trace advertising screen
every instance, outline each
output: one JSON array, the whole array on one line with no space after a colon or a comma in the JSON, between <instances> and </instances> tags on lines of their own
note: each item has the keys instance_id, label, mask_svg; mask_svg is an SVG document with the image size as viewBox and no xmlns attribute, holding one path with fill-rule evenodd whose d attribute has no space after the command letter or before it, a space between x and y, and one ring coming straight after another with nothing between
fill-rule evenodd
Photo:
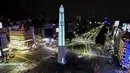
<instances>
[{"instance_id":1,"label":"advertising screen","mask_svg":"<svg viewBox=\"0 0 130 73\"><path fill-rule=\"evenodd\" d=\"M56 32L59 32L59 28L56 28Z\"/></svg>"},{"instance_id":2,"label":"advertising screen","mask_svg":"<svg viewBox=\"0 0 130 73\"><path fill-rule=\"evenodd\" d=\"M123 31L126 31L127 27L127 24L125 23L123 23L122 28Z\"/></svg>"},{"instance_id":3,"label":"advertising screen","mask_svg":"<svg viewBox=\"0 0 130 73\"><path fill-rule=\"evenodd\" d=\"M114 26L114 27L118 27L120 22L121 21L115 21Z\"/></svg>"},{"instance_id":4,"label":"advertising screen","mask_svg":"<svg viewBox=\"0 0 130 73\"><path fill-rule=\"evenodd\" d=\"M16 26L12 26L11 29L13 31L19 31L20 30L20 26L18 25Z\"/></svg>"}]
</instances>

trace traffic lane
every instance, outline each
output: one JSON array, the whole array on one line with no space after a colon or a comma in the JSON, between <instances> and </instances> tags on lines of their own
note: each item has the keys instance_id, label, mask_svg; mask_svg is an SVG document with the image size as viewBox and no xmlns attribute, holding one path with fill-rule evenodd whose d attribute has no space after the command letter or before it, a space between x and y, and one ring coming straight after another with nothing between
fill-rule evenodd
<instances>
[{"instance_id":1,"label":"traffic lane","mask_svg":"<svg viewBox=\"0 0 130 73\"><path fill-rule=\"evenodd\" d=\"M97 30L87 39L90 40L95 34L99 34L97 33L101 30Z\"/></svg>"},{"instance_id":2,"label":"traffic lane","mask_svg":"<svg viewBox=\"0 0 130 73\"><path fill-rule=\"evenodd\" d=\"M5 66L0 66L0 73L7 73L13 69L17 67L15 65L9 66L11 65L7 65Z\"/></svg>"},{"instance_id":3,"label":"traffic lane","mask_svg":"<svg viewBox=\"0 0 130 73\"><path fill-rule=\"evenodd\" d=\"M98 35L100 31L99 31L95 34L96 35L92 37L92 40L95 41L97 36L98 36Z\"/></svg>"},{"instance_id":4,"label":"traffic lane","mask_svg":"<svg viewBox=\"0 0 130 73\"><path fill-rule=\"evenodd\" d=\"M38 61L42 60L40 59L44 57L42 56L46 57L44 56L48 56L52 54L52 51L49 50L45 48L42 47L44 46L39 46L40 48L32 52L24 53L25 54L18 52L15 53L16 55L14 59L11 59L10 63L11 62L15 62L19 63L24 62L29 60L30 61L34 61L32 60ZM2 72L5 71L7 70L7 71L11 69L10 68L13 68L8 66L7 67L0 67L3 69L7 69L0 72L4 73ZM13 71L14 72L16 71L11 70L11 72ZM9 69L7 68L8 67L9 67ZM18 56L17 57L17 55L18 55ZM6 73L7 73L8 72L6 72Z\"/></svg>"},{"instance_id":5,"label":"traffic lane","mask_svg":"<svg viewBox=\"0 0 130 73\"><path fill-rule=\"evenodd\" d=\"M99 67L99 73L115 73L115 70L113 65L108 64L108 59L104 58L103 56L103 58L99 56L100 57L99 60L99 65L100 69ZM92 51L94 51L98 54L100 55L102 52L101 50L96 49L92 49L94 47L90 45L92 44L89 44L90 48L91 47ZM103 55L103 54L102 53L102 55Z\"/></svg>"},{"instance_id":6,"label":"traffic lane","mask_svg":"<svg viewBox=\"0 0 130 73\"><path fill-rule=\"evenodd\" d=\"M21 70L25 69L25 67L22 67L26 64L27 66L27 60L24 59L20 57L18 57L14 58L12 61L11 59L11 63L16 63L16 65L13 69L7 70L9 71L5 73L16 73Z\"/></svg>"},{"instance_id":7,"label":"traffic lane","mask_svg":"<svg viewBox=\"0 0 130 73\"><path fill-rule=\"evenodd\" d=\"M34 51L30 53L27 53L29 52L22 54L24 53L18 53L20 52L15 53L18 54L16 55L28 61L34 61L38 62L42 59L41 58L49 56L54 53L56 52L53 51L48 49L41 46L41 47Z\"/></svg>"},{"instance_id":8,"label":"traffic lane","mask_svg":"<svg viewBox=\"0 0 130 73\"><path fill-rule=\"evenodd\" d=\"M53 51L43 46L42 45L39 49L39 50L33 52L32 54L35 55L39 55L43 57L45 57L51 55L53 53L55 53L55 51Z\"/></svg>"},{"instance_id":9,"label":"traffic lane","mask_svg":"<svg viewBox=\"0 0 130 73\"><path fill-rule=\"evenodd\" d=\"M22 59L18 57L15 57L11 59L7 62L9 63L1 63L0 66L0 73L7 73L12 70L16 68L20 63L23 63L27 60ZM2 66L2 64L3 64L3 65ZM12 64L12 65L11 66L11 64ZM15 64L15 65L14 66L14 64Z\"/></svg>"},{"instance_id":10,"label":"traffic lane","mask_svg":"<svg viewBox=\"0 0 130 73\"><path fill-rule=\"evenodd\" d=\"M49 60L42 60L39 65L32 70L30 70L32 71L28 73L56 73L58 69L58 65L56 61L52 60L47 61Z\"/></svg>"},{"instance_id":11,"label":"traffic lane","mask_svg":"<svg viewBox=\"0 0 130 73\"><path fill-rule=\"evenodd\" d=\"M97 32L93 34L92 38L93 37L96 37L94 35L96 35L102 30L100 29L95 31Z\"/></svg>"},{"instance_id":12,"label":"traffic lane","mask_svg":"<svg viewBox=\"0 0 130 73\"><path fill-rule=\"evenodd\" d=\"M15 62L19 63L27 61L26 60L16 56L15 57L9 60L8 63L17 63Z\"/></svg>"}]
</instances>

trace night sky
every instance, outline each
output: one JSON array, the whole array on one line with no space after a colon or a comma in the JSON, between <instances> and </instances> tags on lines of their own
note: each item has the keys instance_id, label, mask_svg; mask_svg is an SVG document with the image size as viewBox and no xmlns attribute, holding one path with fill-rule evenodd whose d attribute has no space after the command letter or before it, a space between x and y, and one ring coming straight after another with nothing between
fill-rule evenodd
<instances>
[{"instance_id":1,"label":"night sky","mask_svg":"<svg viewBox=\"0 0 130 73\"><path fill-rule=\"evenodd\" d=\"M122 0L64 0L63 4L65 9L65 16L66 20L75 20L77 15L81 15L84 19L89 17L88 16L91 12L94 15L96 20L103 20L104 16L106 16L111 20L121 19L124 20L129 20L130 18L130 8L129 8L130 6L128 1ZM58 13L59 7L61 3L61 1L59 0L23 0L19 1L17 4L12 3L12 9L14 6L16 10L16 6L14 5L17 5L17 10L19 6L20 9L21 8L26 9L24 10L29 10L37 12L45 12L48 19L54 19L58 18Z\"/></svg>"}]
</instances>

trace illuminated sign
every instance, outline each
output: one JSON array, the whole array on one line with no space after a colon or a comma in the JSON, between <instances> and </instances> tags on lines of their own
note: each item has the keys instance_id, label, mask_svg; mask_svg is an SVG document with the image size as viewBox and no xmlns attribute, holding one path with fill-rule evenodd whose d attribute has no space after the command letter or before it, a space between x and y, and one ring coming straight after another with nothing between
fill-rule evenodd
<instances>
[{"instance_id":1,"label":"illuminated sign","mask_svg":"<svg viewBox=\"0 0 130 73\"><path fill-rule=\"evenodd\" d=\"M17 25L11 26L11 30L16 30L14 31L18 30L16 31L20 30L24 30L24 24L20 25Z\"/></svg>"},{"instance_id":2,"label":"illuminated sign","mask_svg":"<svg viewBox=\"0 0 130 73\"><path fill-rule=\"evenodd\" d=\"M11 29L19 29L19 26L12 26Z\"/></svg>"},{"instance_id":3,"label":"illuminated sign","mask_svg":"<svg viewBox=\"0 0 130 73\"><path fill-rule=\"evenodd\" d=\"M0 24L0 28L3 28L2 23L1 21Z\"/></svg>"},{"instance_id":4,"label":"illuminated sign","mask_svg":"<svg viewBox=\"0 0 130 73\"><path fill-rule=\"evenodd\" d=\"M105 17L104 22L106 25L108 22L108 21L107 17Z\"/></svg>"},{"instance_id":5,"label":"illuminated sign","mask_svg":"<svg viewBox=\"0 0 130 73\"><path fill-rule=\"evenodd\" d=\"M118 27L120 22L121 21L115 21L114 26L114 27Z\"/></svg>"},{"instance_id":6,"label":"illuminated sign","mask_svg":"<svg viewBox=\"0 0 130 73\"><path fill-rule=\"evenodd\" d=\"M59 28L56 28L56 32L59 32Z\"/></svg>"},{"instance_id":7,"label":"illuminated sign","mask_svg":"<svg viewBox=\"0 0 130 73\"><path fill-rule=\"evenodd\" d=\"M123 23L122 27L123 31L126 31L127 27L127 24L125 23Z\"/></svg>"},{"instance_id":8,"label":"illuminated sign","mask_svg":"<svg viewBox=\"0 0 130 73\"><path fill-rule=\"evenodd\" d=\"M24 36L12 35L10 37L11 41L12 39L17 40L25 40L25 37Z\"/></svg>"}]
</instances>

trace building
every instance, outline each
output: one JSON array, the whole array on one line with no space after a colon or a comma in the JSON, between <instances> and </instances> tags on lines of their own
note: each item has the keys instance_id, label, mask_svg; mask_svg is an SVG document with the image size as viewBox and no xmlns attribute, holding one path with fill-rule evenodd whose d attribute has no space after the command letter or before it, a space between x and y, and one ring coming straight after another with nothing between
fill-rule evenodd
<instances>
[{"instance_id":1,"label":"building","mask_svg":"<svg viewBox=\"0 0 130 73\"><path fill-rule=\"evenodd\" d=\"M56 33L56 29L57 25L52 23L47 23L43 25L42 28L41 33L42 31L42 38L53 38Z\"/></svg>"},{"instance_id":2,"label":"building","mask_svg":"<svg viewBox=\"0 0 130 73\"><path fill-rule=\"evenodd\" d=\"M130 33L129 32L125 32L125 34L120 38L119 45L118 53L117 56L118 54L118 59L120 63L120 64L122 67L123 68L129 69L130 65L129 67L130 63Z\"/></svg>"},{"instance_id":3,"label":"building","mask_svg":"<svg viewBox=\"0 0 130 73\"><path fill-rule=\"evenodd\" d=\"M20 24L22 25L14 25L9 27L10 41L9 47L12 48L21 50L30 49L31 46L32 48L32 44L33 45L35 41L34 28L35 27L31 26L25 27L24 24Z\"/></svg>"},{"instance_id":4,"label":"building","mask_svg":"<svg viewBox=\"0 0 130 73\"><path fill-rule=\"evenodd\" d=\"M0 56L1 58L0 59L3 57L5 52L6 52L7 44L7 40L6 33L4 31L3 27L1 25L3 24L0 24Z\"/></svg>"},{"instance_id":5,"label":"building","mask_svg":"<svg viewBox=\"0 0 130 73\"><path fill-rule=\"evenodd\" d=\"M1 46L0 47L1 49L6 48L7 48L7 41L6 34L1 28L0 30L0 40Z\"/></svg>"}]
</instances>

